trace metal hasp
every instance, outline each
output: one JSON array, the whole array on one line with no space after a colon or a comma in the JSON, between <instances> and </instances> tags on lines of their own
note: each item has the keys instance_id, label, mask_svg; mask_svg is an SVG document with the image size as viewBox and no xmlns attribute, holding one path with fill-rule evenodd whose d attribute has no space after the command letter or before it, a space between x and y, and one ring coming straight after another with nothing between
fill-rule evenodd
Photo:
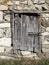
<instances>
[{"instance_id":1,"label":"metal hasp","mask_svg":"<svg viewBox=\"0 0 49 65\"><path fill-rule=\"evenodd\" d=\"M21 12L17 11L18 12L12 11L11 14L11 24L12 38L12 44L15 51L17 49L20 50L24 51L22 50L27 51L27 50L30 51L38 53L41 53L41 41L40 36L41 38L40 34L41 32L41 24L40 23L42 22L38 21L38 20L40 16L40 14L36 12L30 12L32 13L25 11L27 12L23 12L19 11Z\"/></svg>"}]
</instances>

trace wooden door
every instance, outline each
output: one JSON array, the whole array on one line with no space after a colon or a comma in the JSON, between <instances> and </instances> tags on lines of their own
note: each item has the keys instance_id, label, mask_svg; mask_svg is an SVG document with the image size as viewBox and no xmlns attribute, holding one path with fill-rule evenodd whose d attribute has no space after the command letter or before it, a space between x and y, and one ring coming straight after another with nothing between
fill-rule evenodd
<instances>
[{"instance_id":1,"label":"wooden door","mask_svg":"<svg viewBox=\"0 0 49 65\"><path fill-rule=\"evenodd\" d=\"M39 38L39 34L38 36L39 32L39 26L37 21L37 17L32 15L30 15L20 14L19 16L18 14L16 18L15 16L16 20L15 22L14 20L14 32L12 33L14 33L13 37L14 35L14 40L13 45L15 49L26 50L36 52L38 52L40 47Z\"/></svg>"}]
</instances>

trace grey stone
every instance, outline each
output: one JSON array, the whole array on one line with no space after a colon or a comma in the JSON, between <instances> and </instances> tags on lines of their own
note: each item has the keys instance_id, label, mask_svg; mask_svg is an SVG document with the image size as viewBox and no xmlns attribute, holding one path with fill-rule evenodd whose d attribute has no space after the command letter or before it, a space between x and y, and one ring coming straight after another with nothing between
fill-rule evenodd
<instances>
[{"instance_id":1,"label":"grey stone","mask_svg":"<svg viewBox=\"0 0 49 65\"><path fill-rule=\"evenodd\" d=\"M45 0L38 0L38 4L42 4L45 3Z\"/></svg>"},{"instance_id":2,"label":"grey stone","mask_svg":"<svg viewBox=\"0 0 49 65\"><path fill-rule=\"evenodd\" d=\"M1 47L0 45L0 53L3 53L4 51L4 47Z\"/></svg>"},{"instance_id":3,"label":"grey stone","mask_svg":"<svg viewBox=\"0 0 49 65\"><path fill-rule=\"evenodd\" d=\"M11 28L7 28L6 33L6 37L9 38L11 37Z\"/></svg>"},{"instance_id":4,"label":"grey stone","mask_svg":"<svg viewBox=\"0 0 49 65\"><path fill-rule=\"evenodd\" d=\"M42 5L42 9L44 10L48 10L49 8L48 7L48 3L47 5L46 3Z\"/></svg>"},{"instance_id":5,"label":"grey stone","mask_svg":"<svg viewBox=\"0 0 49 65\"><path fill-rule=\"evenodd\" d=\"M49 20L46 20L48 19L43 17L41 20L41 25L45 27L49 27Z\"/></svg>"},{"instance_id":6,"label":"grey stone","mask_svg":"<svg viewBox=\"0 0 49 65\"><path fill-rule=\"evenodd\" d=\"M11 47L11 38L2 37L4 38L0 38L0 45L3 46Z\"/></svg>"},{"instance_id":7,"label":"grey stone","mask_svg":"<svg viewBox=\"0 0 49 65\"><path fill-rule=\"evenodd\" d=\"M49 27L46 27L46 31L49 32Z\"/></svg>"},{"instance_id":8,"label":"grey stone","mask_svg":"<svg viewBox=\"0 0 49 65\"><path fill-rule=\"evenodd\" d=\"M13 53L12 49L14 48L10 47L4 47L4 53L11 53L9 54Z\"/></svg>"},{"instance_id":9,"label":"grey stone","mask_svg":"<svg viewBox=\"0 0 49 65\"><path fill-rule=\"evenodd\" d=\"M30 0L28 0L28 4L27 2L28 5L33 5L33 2Z\"/></svg>"},{"instance_id":10,"label":"grey stone","mask_svg":"<svg viewBox=\"0 0 49 65\"><path fill-rule=\"evenodd\" d=\"M35 4L35 8L38 10L42 10L42 9L41 5L39 5Z\"/></svg>"},{"instance_id":11,"label":"grey stone","mask_svg":"<svg viewBox=\"0 0 49 65\"><path fill-rule=\"evenodd\" d=\"M0 28L6 28L10 27L10 23L0 23Z\"/></svg>"},{"instance_id":12,"label":"grey stone","mask_svg":"<svg viewBox=\"0 0 49 65\"><path fill-rule=\"evenodd\" d=\"M24 0L26 1L20 2L23 4L27 5L27 0Z\"/></svg>"},{"instance_id":13,"label":"grey stone","mask_svg":"<svg viewBox=\"0 0 49 65\"><path fill-rule=\"evenodd\" d=\"M34 4L38 3L38 0L33 0L33 3L36 3Z\"/></svg>"},{"instance_id":14,"label":"grey stone","mask_svg":"<svg viewBox=\"0 0 49 65\"><path fill-rule=\"evenodd\" d=\"M47 1L45 2L49 4L49 0L45 0Z\"/></svg>"},{"instance_id":15,"label":"grey stone","mask_svg":"<svg viewBox=\"0 0 49 65\"><path fill-rule=\"evenodd\" d=\"M0 29L0 38L4 37L3 29Z\"/></svg>"},{"instance_id":16,"label":"grey stone","mask_svg":"<svg viewBox=\"0 0 49 65\"><path fill-rule=\"evenodd\" d=\"M10 14L9 14L5 16L4 15L4 19L8 22L10 22Z\"/></svg>"},{"instance_id":17,"label":"grey stone","mask_svg":"<svg viewBox=\"0 0 49 65\"><path fill-rule=\"evenodd\" d=\"M49 49L43 48L42 49L43 53L49 53Z\"/></svg>"},{"instance_id":18,"label":"grey stone","mask_svg":"<svg viewBox=\"0 0 49 65\"><path fill-rule=\"evenodd\" d=\"M27 51L21 51L21 54L24 56L31 55L31 52Z\"/></svg>"},{"instance_id":19,"label":"grey stone","mask_svg":"<svg viewBox=\"0 0 49 65\"><path fill-rule=\"evenodd\" d=\"M42 48L49 49L49 44L42 44Z\"/></svg>"},{"instance_id":20,"label":"grey stone","mask_svg":"<svg viewBox=\"0 0 49 65\"><path fill-rule=\"evenodd\" d=\"M0 11L0 22L4 21L3 20L3 13L4 12Z\"/></svg>"}]
</instances>

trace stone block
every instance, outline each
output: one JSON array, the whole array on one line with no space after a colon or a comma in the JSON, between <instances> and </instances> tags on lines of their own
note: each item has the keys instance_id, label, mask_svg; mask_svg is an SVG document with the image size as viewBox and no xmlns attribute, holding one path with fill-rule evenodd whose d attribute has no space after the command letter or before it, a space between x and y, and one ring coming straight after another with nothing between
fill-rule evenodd
<instances>
[{"instance_id":1,"label":"stone block","mask_svg":"<svg viewBox=\"0 0 49 65\"><path fill-rule=\"evenodd\" d=\"M3 29L0 29L0 38L4 37Z\"/></svg>"},{"instance_id":2,"label":"stone block","mask_svg":"<svg viewBox=\"0 0 49 65\"><path fill-rule=\"evenodd\" d=\"M28 5L33 5L33 4L32 0L28 0Z\"/></svg>"},{"instance_id":3,"label":"stone block","mask_svg":"<svg viewBox=\"0 0 49 65\"><path fill-rule=\"evenodd\" d=\"M12 53L12 49L14 48L11 47L4 47L4 52L6 53L10 53L11 54Z\"/></svg>"},{"instance_id":4,"label":"stone block","mask_svg":"<svg viewBox=\"0 0 49 65\"><path fill-rule=\"evenodd\" d=\"M49 8L48 7L48 3L47 5L46 3L42 5L42 10L48 10Z\"/></svg>"},{"instance_id":5,"label":"stone block","mask_svg":"<svg viewBox=\"0 0 49 65\"><path fill-rule=\"evenodd\" d=\"M4 10L8 10L8 6L2 5L0 3L0 11Z\"/></svg>"},{"instance_id":6,"label":"stone block","mask_svg":"<svg viewBox=\"0 0 49 65\"><path fill-rule=\"evenodd\" d=\"M0 45L0 53L3 53L4 51L4 47L1 47Z\"/></svg>"},{"instance_id":7,"label":"stone block","mask_svg":"<svg viewBox=\"0 0 49 65\"><path fill-rule=\"evenodd\" d=\"M15 4L18 5L20 4L20 1L16 1ZM22 2L25 4L26 2L27 1Z\"/></svg>"},{"instance_id":8,"label":"stone block","mask_svg":"<svg viewBox=\"0 0 49 65\"><path fill-rule=\"evenodd\" d=\"M49 49L49 44L42 44L42 48Z\"/></svg>"},{"instance_id":9,"label":"stone block","mask_svg":"<svg viewBox=\"0 0 49 65\"><path fill-rule=\"evenodd\" d=\"M41 29L42 33L46 32L46 28L44 27L42 27L42 31Z\"/></svg>"},{"instance_id":10,"label":"stone block","mask_svg":"<svg viewBox=\"0 0 49 65\"><path fill-rule=\"evenodd\" d=\"M11 47L11 38L7 38L3 37L5 38L0 38L0 45L4 46Z\"/></svg>"},{"instance_id":11,"label":"stone block","mask_svg":"<svg viewBox=\"0 0 49 65\"><path fill-rule=\"evenodd\" d=\"M38 0L33 0L33 3L37 4L38 2Z\"/></svg>"},{"instance_id":12,"label":"stone block","mask_svg":"<svg viewBox=\"0 0 49 65\"><path fill-rule=\"evenodd\" d=\"M0 22L3 21L3 13L4 12L0 11Z\"/></svg>"},{"instance_id":13,"label":"stone block","mask_svg":"<svg viewBox=\"0 0 49 65\"><path fill-rule=\"evenodd\" d=\"M38 10L42 10L42 9L41 5L39 5L35 4L35 8Z\"/></svg>"},{"instance_id":14,"label":"stone block","mask_svg":"<svg viewBox=\"0 0 49 65\"><path fill-rule=\"evenodd\" d=\"M49 41L45 40L43 40L42 42L42 46L44 44L49 44Z\"/></svg>"},{"instance_id":15,"label":"stone block","mask_svg":"<svg viewBox=\"0 0 49 65\"><path fill-rule=\"evenodd\" d=\"M10 15L9 14L5 16L4 15L4 19L8 22L10 22Z\"/></svg>"},{"instance_id":16,"label":"stone block","mask_svg":"<svg viewBox=\"0 0 49 65\"><path fill-rule=\"evenodd\" d=\"M11 37L11 28L7 28L6 33L6 37L9 38Z\"/></svg>"},{"instance_id":17,"label":"stone block","mask_svg":"<svg viewBox=\"0 0 49 65\"><path fill-rule=\"evenodd\" d=\"M49 49L43 48L42 47L42 52L45 53L49 53Z\"/></svg>"},{"instance_id":18,"label":"stone block","mask_svg":"<svg viewBox=\"0 0 49 65\"><path fill-rule=\"evenodd\" d=\"M49 32L49 27L46 27L46 31Z\"/></svg>"},{"instance_id":19,"label":"stone block","mask_svg":"<svg viewBox=\"0 0 49 65\"><path fill-rule=\"evenodd\" d=\"M21 54L24 56L31 55L31 52L27 51L21 51Z\"/></svg>"},{"instance_id":20,"label":"stone block","mask_svg":"<svg viewBox=\"0 0 49 65\"><path fill-rule=\"evenodd\" d=\"M45 0L38 0L38 4L42 4L45 3Z\"/></svg>"},{"instance_id":21,"label":"stone block","mask_svg":"<svg viewBox=\"0 0 49 65\"><path fill-rule=\"evenodd\" d=\"M10 27L10 23L0 23L0 28L3 28Z\"/></svg>"},{"instance_id":22,"label":"stone block","mask_svg":"<svg viewBox=\"0 0 49 65\"><path fill-rule=\"evenodd\" d=\"M45 2L49 4L49 0L45 0L47 1Z\"/></svg>"}]
</instances>

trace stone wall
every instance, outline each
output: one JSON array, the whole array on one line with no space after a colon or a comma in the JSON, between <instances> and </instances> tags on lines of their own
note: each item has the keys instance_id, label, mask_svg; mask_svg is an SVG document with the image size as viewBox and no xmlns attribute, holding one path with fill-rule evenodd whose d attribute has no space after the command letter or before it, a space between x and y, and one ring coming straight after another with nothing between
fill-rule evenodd
<instances>
[{"instance_id":1,"label":"stone wall","mask_svg":"<svg viewBox=\"0 0 49 65\"><path fill-rule=\"evenodd\" d=\"M0 52L5 52L5 50L9 48L10 50L11 48L11 29L10 26L11 28L10 23L10 14L7 14L1 11L0 12ZM7 51L9 51L8 49ZM6 14L6 15L5 16L5 14Z\"/></svg>"}]
</instances>

